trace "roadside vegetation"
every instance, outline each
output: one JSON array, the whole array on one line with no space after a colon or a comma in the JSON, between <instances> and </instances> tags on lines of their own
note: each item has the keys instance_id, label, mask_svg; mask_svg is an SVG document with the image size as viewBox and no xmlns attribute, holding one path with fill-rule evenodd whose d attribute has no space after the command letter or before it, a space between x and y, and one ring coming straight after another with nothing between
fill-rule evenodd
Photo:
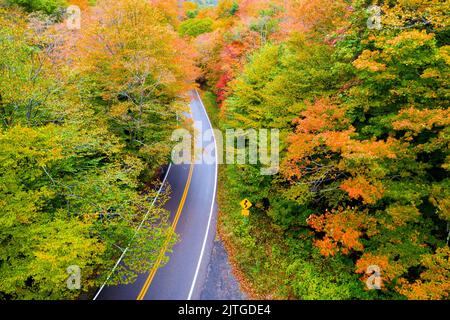
<instances>
[{"instance_id":1,"label":"roadside vegetation","mask_svg":"<svg viewBox=\"0 0 450 320\"><path fill-rule=\"evenodd\" d=\"M151 207L159 177L159 168L169 162L171 147L170 135L177 126L177 114L185 110L186 94L195 76L191 51L174 30L176 17L165 9L166 1L150 3L138 0L99 1L94 2L78 1L43 0L39 1L0 1L0 295L0 299L70 299L93 293L104 281L124 249L133 241L130 250L109 283L127 283L134 280L138 274L151 269L168 232L168 213L161 208L165 197L160 198L157 206ZM77 4L83 9L81 30L68 30L62 16L55 13L63 12L67 4ZM81 290L69 290L66 284L67 268L75 265L81 269ZM136 229L145 217L145 223L136 235Z\"/></svg>"},{"instance_id":2,"label":"roadside vegetation","mask_svg":"<svg viewBox=\"0 0 450 320\"><path fill-rule=\"evenodd\" d=\"M387 2L351 1L224 1L216 7L199 11L195 19L211 18L215 21L212 32L204 33L192 40L199 52L198 64L204 73L200 81L207 92L205 99L219 128L278 128L281 132L282 157L280 173L274 176L260 176L260 165L222 166L220 173L219 203L220 215L220 234L227 244L243 287L255 298L302 299L447 299L450 293L449 204L449 52L448 5L443 1L391 1ZM367 290L368 268L373 265L381 268L382 290ZM239 202L246 197L254 204L248 224L241 216ZM376 11L367 10L370 4L379 5L382 22L378 28Z\"/></svg>"}]
</instances>

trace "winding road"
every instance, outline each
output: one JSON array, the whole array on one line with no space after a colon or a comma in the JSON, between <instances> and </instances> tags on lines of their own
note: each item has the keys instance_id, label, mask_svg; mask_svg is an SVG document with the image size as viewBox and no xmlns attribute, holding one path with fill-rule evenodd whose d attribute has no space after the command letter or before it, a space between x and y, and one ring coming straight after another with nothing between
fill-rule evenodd
<instances>
[{"instance_id":1,"label":"winding road","mask_svg":"<svg viewBox=\"0 0 450 320\"><path fill-rule=\"evenodd\" d=\"M171 222L180 238L171 253L167 253L170 259L168 263L160 268L155 268L147 273L138 276L138 278L133 284L117 286L103 286L93 299L98 300L199 300L205 281L208 265L215 236L217 217L216 197L217 185L217 148L214 146L212 164L199 163L191 164L170 165L165 179L171 186L172 192L170 199L164 207L171 212ZM197 90L190 93L191 99L190 108L192 117L202 134L212 128L210 121ZM201 147L200 142L196 141L197 147Z\"/></svg>"}]
</instances>

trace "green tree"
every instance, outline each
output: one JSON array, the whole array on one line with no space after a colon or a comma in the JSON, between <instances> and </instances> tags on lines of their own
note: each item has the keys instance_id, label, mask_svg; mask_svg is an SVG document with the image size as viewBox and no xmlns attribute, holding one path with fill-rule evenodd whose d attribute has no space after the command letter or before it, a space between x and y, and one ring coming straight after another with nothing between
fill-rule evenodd
<instances>
[{"instance_id":1,"label":"green tree","mask_svg":"<svg viewBox=\"0 0 450 320\"><path fill-rule=\"evenodd\" d=\"M53 33L52 28L35 30L32 25L26 23L26 15L15 9L8 8L0 10L0 45L3 53L0 58L0 111L2 124L0 134L0 224L0 278L0 297L4 299L71 299L90 292L102 283L125 248L130 245L128 253L109 284L133 282L140 273L152 268L169 231L168 214L162 207L166 197L162 196L156 206L150 205L156 193L142 178L158 164L146 162L144 157L129 146L121 131L111 126L111 115L102 111L107 100L86 99L83 92L96 91L94 97L119 95L126 75L111 80L112 86L97 86L97 82L91 82L92 87L86 86L87 75L73 69L75 52L70 44L66 47L60 33ZM185 88L179 71L177 80L168 79L161 82L153 99L146 107L159 104L167 106L176 104L178 95ZM68 290L66 282L68 277L67 268L75 264L81 268L81 290ZM152 135L165 125L166 117L142 117L142 126ZM176 126L175 108L165 111L172 122L166 126ZM129 94L137 99L139 91L131 88ZM164 64L163 57L155 56L161 69ZM159 159L165 159L164 150L160 150ZM180 65L174 67L163 69L175 72ZM169 138L160 132L161 140ZM156 128L152 133L149 124Z\"/></svg>"},{"instance_id":2,"label":"green tree","mask_svg":"<svg viewBox=\"0 0 450 320\"><path fill-rule=\"evenodd\" d=\"M63 8L67 6L67 1L65 0L5 0L10 4L15 4L24 7L26 10L31 11L42 11L49 14L53 13L58 9Z\"/></svg>"},{"instance_id":3,"label":"green tree","mask_svg":"<svg viewBox=\"0 0 450 320\"><path fill-rule=\"evenodd\" d=\"M180 35L185 36L196 37L202 34L212 32L213 30L213 22L211 18L193 18L183 21L179 26L179 31Z\"/></svg>"}]
</instances>

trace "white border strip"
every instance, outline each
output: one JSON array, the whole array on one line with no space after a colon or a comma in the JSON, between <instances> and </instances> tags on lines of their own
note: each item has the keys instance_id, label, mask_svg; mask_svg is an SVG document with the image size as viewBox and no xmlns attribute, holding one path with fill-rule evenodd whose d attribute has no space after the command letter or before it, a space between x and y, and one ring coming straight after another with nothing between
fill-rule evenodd
<instances>
[{"instance_id":1,"label":"white border strip","mask_svg":"<svg viewBox=\"0 0 450 320\"><path fill-rule=\"evenodd\" d=\"M202 247L197 265L196 270L187 300L191 300L196 283L199 271L202 261L210 229L216 197L217 186L218 172L218 155L216 139L213 128L205 107L199 94L197 90L195 91L202 106L205 114L208 121L213 134L215 147L215 157L216 161L215 172L215 180L213 197L212 199L208 223L206 231L204 238Z\"/></svg>"},{"instance_id":2,"label":"white border strip","mask_svg":"<svg viewBox=\"0 0 450 320\"><path fill-rule=\"evenodd\" d=\"M149 209L140 224L136 230L136 231L125 250L124 250L122 254L114 266L111 272L103 284L98 291L93 299L94 300L96 300L117 268L123 259L136 235L140 230L147 219L150 212L150 209ZM169 166L162 183L151 205L154 206L154 205L160 194L166 182L169 173L172 166L170 162Z\"/></svg>"}]
</instances>

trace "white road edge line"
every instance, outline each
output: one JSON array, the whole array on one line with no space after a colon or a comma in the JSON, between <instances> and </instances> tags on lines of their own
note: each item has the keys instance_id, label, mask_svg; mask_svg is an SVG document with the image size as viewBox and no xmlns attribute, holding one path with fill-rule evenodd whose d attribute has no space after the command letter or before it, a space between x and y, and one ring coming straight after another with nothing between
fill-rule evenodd
<instances>
[{"instance_id":1,"label":"white road edge line","mask_svg":"<svg viewBox=\"0 0 450 320\"><path fill-rule=\"evenodd\" d=\"M187 300L191 300L196 283L199 271L203 257L206 245L207 239L209 234L214 207L216 199L218 172L218 155L216 139L212 125L209 117L205 107L199 94L197 90L195 90L196 93L208 121L213 134L214 141L215 147L215 158L216 162L215 171L215 178L214 191L211 205L209 218L207 227L202 247L197 265L196 270L192 284L189 293Z\"/></svg>"},{"instance_id":2,"label":"white road edge line","mask_svg":"<svg viewBox=\"0 0 450 320\"><path fill-rule=\"evenodd\" d=\"M107 278L94 297L93 300L96 300L117 268L123 259L135 237L142 227L144 223L147 219L150 212L150 209L149 209L138 227L136 231L125 250L124 250L122 254L114 266L111 272ZM153 200L151 205L154 206L154 205L160 194L165 184L171 168L172 167L172 163L170 163L167 171L155 198Z\"/></svg>"}]
</instances>

